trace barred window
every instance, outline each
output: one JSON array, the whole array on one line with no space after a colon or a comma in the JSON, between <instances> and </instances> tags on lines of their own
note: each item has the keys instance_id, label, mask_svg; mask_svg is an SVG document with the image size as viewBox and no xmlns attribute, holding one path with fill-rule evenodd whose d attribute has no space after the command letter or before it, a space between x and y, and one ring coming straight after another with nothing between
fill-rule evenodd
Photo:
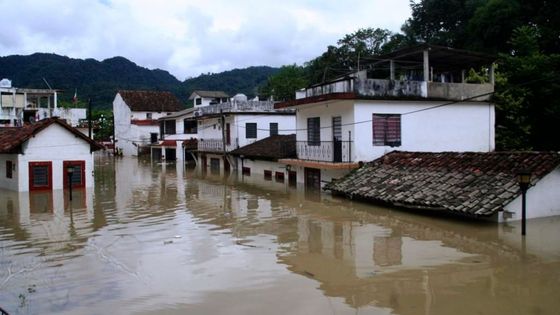
<instances>
[{"instance_id":1,"label":"barred window","mask_svg":"<svg viewBox=\"0 0 560 315\"><path fill-rule=\"evenodd\" d=\"M246 138L249 139L256 139L257 137L257 123L246 123Z\"/></svg>"},{"instance_id":2,"label":"barred window","mask_svg":"<svg viewBox=\"0 0 560 315\"><path fill-rule=\"evenodd\" d=\"M308 145L311 146L319 146L320 144L320 117L313 117L307 119L307 137Z\"/></svg>"},{"instance_id":3,"label":"barred window","mask_svg":"<svg viewBox=\"0 0 560 315\"><path fill-rule=\"evenodd\" d=\"M270 126L270 136L278 135L278 123L272 123L271 121Z\"/></svg>"},{"instance_id":4,"label":"barred window","mask_svg":"<svg viewBox=\"0 0 560 315\"><path fill-rule=\"evenodd\" d=\"M401 114L373 114L372 120L373 140L373 146L388 146L395 147L401 145Z\"/></svg>"}]
</instances>

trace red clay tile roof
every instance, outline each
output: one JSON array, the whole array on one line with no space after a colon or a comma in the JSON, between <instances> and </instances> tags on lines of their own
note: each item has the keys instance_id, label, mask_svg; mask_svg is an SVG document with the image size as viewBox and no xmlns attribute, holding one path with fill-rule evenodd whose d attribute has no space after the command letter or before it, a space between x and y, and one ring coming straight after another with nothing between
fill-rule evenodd
<instances>
[{"instance_id":1,"label":"red clay tile roof","mask_svg":"<svg viewBox=\"0 0 560 315\"><path fill-rule=\"evenodd\" d=\"M230 154L239 156L242 155L248 158L267 160L276 160L284 158L296 158L296 137L295 133L290 135L275 135L255 142L237 149L230 152Z\"/></svg>"},{"instance_id":2,"label":"red clay tile roof","mask_svg":"<svg viewBox=\"0 0 560 315\"><path fill-rule=\"evenodd\" d=\"M170 92L164 91L140 91L120 90L118 92L129 107L133 111L165 112L174 112L182 110L184 107L180 102L175 95Z\"/></svg>"},{"instance_id":3,"label":"red clay tile roof","mask_svg":"<svg viewBox=\"0 0 560 315\"><path fill-rule=\"evenodd\" d=\"M189 139L184 141L183 143L183 147L188 150L196 150L197 148L197 146L198 140L193 138L194 139Z\"/></svg>"},{"instance_id":4,"label":"red clay tile roof","mask_svg":"<svg viewBox=\"0 0 560 315\"><path fill-rule=\"evenodd\" d=\"M61 126L80 138L89 143L93 151L98 150L103 148L94 141L90 139L82 133L69 125L63 120L56 117L41 120L33 124L27 124L22 127L0 127L0 153L20 153L20 146L29 139L49 126L55 123Z\"/></svg>"},{"instance_id":5,"label":"red clay tile roof","mask_svg":"<svg viewBox=\"0 0 560 315\"><path fill-rule=\"evenodd\" d=\"M423 209L442 210L474 216L489 216L500 210L520 194L516 176L521 169L532 170L532 185L544 176L560 166L560 154L555 152L533 152L449 153L420 153L395 151L366 164L362 167L353 171L344 177L328 184L325 189L348 197L413 209Z\"/></svg>"}]
</instances>

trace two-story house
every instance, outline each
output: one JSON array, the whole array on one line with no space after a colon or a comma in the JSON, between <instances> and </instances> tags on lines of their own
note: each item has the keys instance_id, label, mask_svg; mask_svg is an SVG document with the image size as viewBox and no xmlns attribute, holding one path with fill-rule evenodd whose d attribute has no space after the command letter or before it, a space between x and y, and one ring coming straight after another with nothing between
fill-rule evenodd
<instances>
[{"instance_id":1,"label":"two-story house","mask_svg":"<svg viewBox=\"0 0 560 315\"><path fill-rule=\"evenodd\" d=\"M197 134L197 121L194 116L195 108L190 108L162 117L158 119L161 137L159 141L151 145L151 156L154 161L160 160L183 161L190 164L196 164Z\"/></svg>"},{"instance_id":2,"label":"two-story house","mask_svg":"<svg viewBox=\"0 0 560 315\"><path fill-rule=\"evenodd\" d=\"M183 107L179 100L170 92L162 91L130 91L122 90L117 93L113 102L114 123L116 147L118 152L125 156L136 156L150 152L150 145L158 142L160 138L160 129L158 119L164 116L180 111Z\"/></svg>"},{"instance_id":3,"label":"two-story house","mask_svg":"<svg viewBox=\"0 0 560 315\"><path fill-rule=\"evenodd\" d=\"M494 90L493 57L478 53L425 44L412 48L401 50L376 58L376 62L364 66L364 70L359 71L329 82L312 86L296 94L296 100L276 104L276 109L289 108L297 110L296 121L297 159L279 160L298 172L298 181L309 187L319 188L323 183L342 176L358 166L360 161L371 161L393 150L424 152L464 151L487 152L494 150L495 107L489 100ZM467 83L466 74L470 69L487 69L488 83Z\"/></svg>"},{"instance_id":4,"label":"two-story house","mask_svg":"<svg viewBox=\"0 0 560 315\"><path fill-rule=\"evenodd\" d=\"M293 109L275 109L272 101L248 101L244 95L237 95L230 102L200 107L193 113L198 121L198 163L203 172L210 169L211 173L228 173L233 168L237 167L235 160L230 156L229 152L270 136L293 133L295 128L295 113Z\"/></svg>"}]
</instances>

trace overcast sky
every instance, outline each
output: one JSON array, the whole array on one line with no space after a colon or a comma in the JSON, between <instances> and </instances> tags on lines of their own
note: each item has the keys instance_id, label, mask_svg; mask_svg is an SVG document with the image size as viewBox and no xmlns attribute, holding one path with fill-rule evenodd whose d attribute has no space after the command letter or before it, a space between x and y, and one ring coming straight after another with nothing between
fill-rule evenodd
<instances>
[{"instance_id":1,"label":"overcast sky","mask_svg":"<svg viewBox=\"0 0 560 315\"><path fill-rule=\"evenodd\" d=\"M166 70L181 80L201 74L260 65L278 66L295 63L300 64L320 55L328 45L334 45L339 38L360 28L373 27L386 28L396 32L410 15L409 0L318 0L314 1L292 0L175 0L146 1L140 0L0 0L0 11L2 15L0 38L0 56L16 54L27 55L36 52L54 53L75 58L92 58L101 60L115 56L123 56L141 66Z\"/></svg>"}]
</instances>

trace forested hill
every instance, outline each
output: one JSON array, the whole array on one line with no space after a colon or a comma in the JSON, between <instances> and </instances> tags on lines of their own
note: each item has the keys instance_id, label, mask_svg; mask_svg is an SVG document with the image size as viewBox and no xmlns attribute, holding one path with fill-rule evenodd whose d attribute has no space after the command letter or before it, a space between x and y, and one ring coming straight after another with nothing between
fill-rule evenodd
<instances>
[{"instance_id":1,"label":"forested hill","mask_svg":"<svg viewBox=\"0 0 560 315\"><path fill-rule=\"evenodd\" d=\"M182 82L166 71L158 69L152 70L139 66L123 57L115 57L100 61L92 59L75 59L54 54L36 53L28 56L17 55L0 57L0 78L7 78L11 80L13 86L23 88L48 88L43 78L50 84L52 88L63 90L62 101L70 101L76 89L79 100L83 102L91 97L94 108L110 108L117 90L122 89L138 90L142 89L171 91L185 103L191 92L196 89L221 90L231 94L239 92L254 96L258 87L264 84L269 76L276 73L278 69L269 67L252 67L244 69L237 69L216 74L207 74L194 78L188 79Z\"/></svg>"}]
</instances>

